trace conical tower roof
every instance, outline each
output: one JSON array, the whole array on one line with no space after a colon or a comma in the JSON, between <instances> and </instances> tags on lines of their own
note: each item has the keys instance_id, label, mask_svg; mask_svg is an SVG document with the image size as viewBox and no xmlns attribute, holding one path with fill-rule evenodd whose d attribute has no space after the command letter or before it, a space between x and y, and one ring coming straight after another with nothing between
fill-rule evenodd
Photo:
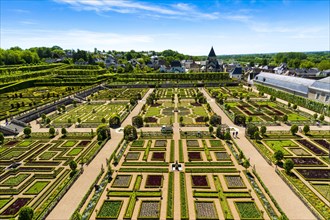
<instances>
[{"instance_id":1,"label":"conical tower roof","mask_svg":"<svg viewBox=\"0 0 330 220\"><path fill-rule=\"evenodd\" d=\"M209 53L208 57L216 57L216 55L214 51L213 46L212 47Z\"/></svg>"}]
</instances>

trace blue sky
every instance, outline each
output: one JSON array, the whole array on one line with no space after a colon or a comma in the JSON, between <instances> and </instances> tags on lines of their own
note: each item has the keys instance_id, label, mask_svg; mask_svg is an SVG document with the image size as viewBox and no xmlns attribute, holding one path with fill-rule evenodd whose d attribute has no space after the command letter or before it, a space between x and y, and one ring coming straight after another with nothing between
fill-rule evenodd
<instances>
[{"instance_id":1,"label":"blue sky","mask_svg":"<svg viewBox=\"0 0 330 220\"><path fill-rule=\"evenodd\" d=\"M265 53L291 51L317 51L330 50L329 12L330 4L328 0L262 0L184 0L180 1L168 0L29 0L0 0L1 21L1 37L0 46L7 49L13 46L28 48L36 46L50 46L57 45L65 49L83 49L92 51L95 47L101 50L116 50L127 51L133 49L138 51L145 50L161 51L167 49L171 49L190 55L207 55L213 45L218 55L227 54Z\"/></svg>"}]
</instances>

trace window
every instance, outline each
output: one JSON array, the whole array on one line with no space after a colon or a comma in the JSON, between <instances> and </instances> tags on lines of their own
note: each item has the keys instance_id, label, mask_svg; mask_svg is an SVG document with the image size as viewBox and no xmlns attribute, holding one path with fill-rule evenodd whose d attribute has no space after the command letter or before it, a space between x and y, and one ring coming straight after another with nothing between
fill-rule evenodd
<instances>
[{"instance_id":1,"label":"window","mask_svg":"<svg viewBox=\"0 0 330 220\"><path fill-rule=\"evenodd\" d=\"M328 102L330 97L329 95L326 95L325 98L325 102Z\"/></svg>"},{"instance_id":2,"label":"window","mask_svg":"<svg viewBox=\"0 0 330 220\"><path fill-rule=\"evenodd\" d=\"M318 100L320 96L320 94L318 93L316 93L315 98L316 99Z\"/></svg>"}]
</instances>

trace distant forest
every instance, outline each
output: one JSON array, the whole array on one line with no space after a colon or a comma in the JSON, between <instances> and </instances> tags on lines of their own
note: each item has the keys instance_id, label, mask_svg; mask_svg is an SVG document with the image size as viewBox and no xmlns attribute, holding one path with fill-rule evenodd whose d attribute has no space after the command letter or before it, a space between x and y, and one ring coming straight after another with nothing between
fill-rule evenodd
<instances>
[{"instance_id":1,"label":"distant forest","mask_svg":"<svg viewBox=\"0 0 330 220\"><path fill-rule=\"evenodd\" d=\"M205 60L208 56L195 56L185 55L173 50L165 50L161 52L149 51L143 51L139 52L132 50L127 52L111 50L112 51L100 51L95 48L93 52L89 52L84 50L65 50L58 46L54 46L52 47L35 47L24 50L18 47L13 47L6 50L0 48L0 65L34 64L45 62L48 59L56 59L61 58L61 62L68 63L73 63L77 61L82 61L97 65L99 60L104 60L108 54L114 56L118 62L124 64L132 59L136 59L139 63L144 64L150 61L151 56L157 55L166 61L167 66L174 60ZM290 52L262 54L225 55L218 56L218 58L224 61L224 63L239 63L243 66L247 65L251 66L260 65L278 66L282 63L287 63L288 67L295 68L317 68L320 70L330 69L330 51L324 51L322 52Z\"/></svg>"}]
</instances>

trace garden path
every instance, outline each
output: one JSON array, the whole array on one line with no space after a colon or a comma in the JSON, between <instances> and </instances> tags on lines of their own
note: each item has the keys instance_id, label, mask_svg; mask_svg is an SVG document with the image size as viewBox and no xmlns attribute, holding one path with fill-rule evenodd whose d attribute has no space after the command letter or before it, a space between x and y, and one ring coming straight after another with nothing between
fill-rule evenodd
<instances>
[{"instance_id":1,"label":"garden path","mask_svg":"<svg viewBox=\"0 0 330 220\"><path fill-rule=\"evenodd\" d=\"M70 218L92 183L96 178L99 173L101 166L106 167L106 159L109 158L122 138L123 133L118 133L113 129L111 129L111 139L106 143L102 149L92 161L89 165L84 167L84 172L77 180L65 195L55 207L48 216L47 219L62 220ZM141 101L139 101L137 105L124 121L122 124L123 127L131 123L132 117L137 115L140 111L145 102L146 99L153 90L154 89L150 89L145 95ZM79 129L74 129L73 126L67 130L70 131L76 131ZM90 128L88 128L88 132L90 132Z\"/></svg>"},{"instance_id":2,"label":"garden path","mask_svg":"<svg viewBox=\"0 0 330 220\"><path fill-rule=\"evenodd\" d=\"M247 158L250 158L251 165L255 165L256 170L267 187L284 212L285 212L289 219L317 219L311 212L286 184L276 173L274 167L270 166L250 142L246 139L245 134L245 128L236 126L220 108L204 89L201 90L209 102L214 112L222 117L222 123L229 125L231 127L235 127L239 129L238 138L234 139L238 145L242 150Z\"/></svg>"}]
</instances>

